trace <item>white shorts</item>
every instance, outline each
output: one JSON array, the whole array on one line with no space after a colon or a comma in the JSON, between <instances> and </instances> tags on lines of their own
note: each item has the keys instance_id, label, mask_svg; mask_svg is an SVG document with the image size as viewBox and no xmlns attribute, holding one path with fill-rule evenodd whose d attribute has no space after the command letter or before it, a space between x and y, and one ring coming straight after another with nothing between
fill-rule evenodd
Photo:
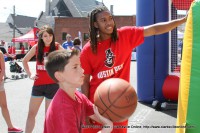
<instances>
[{"instance_id":1,"label":"white shorts","mask_svg":"<svg viewBox=\"0 0 200 133\"><path fill-rule=\"evenodd\" d=\"M3 80L0 84L0 91L4 91L5 90L4 87L4 82Z\"/></svg>"}]
</instances>

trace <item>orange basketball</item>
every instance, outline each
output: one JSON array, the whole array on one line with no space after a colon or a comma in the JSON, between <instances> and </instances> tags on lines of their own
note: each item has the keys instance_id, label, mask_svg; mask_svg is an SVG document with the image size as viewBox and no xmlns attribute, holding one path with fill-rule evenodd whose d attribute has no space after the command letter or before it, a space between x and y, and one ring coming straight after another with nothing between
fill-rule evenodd
<instances>
[{"instance_id":1,"label":"orange basketball","mask_svg":"<svg viewBox=\"0 0 200 133\"><path fill-rule=\"evenodd\" d=\"M124 80L119 78L110 78L112 79L108 79L103 82L98 86L96 91L94 95L94 103L98 108L98 110L100 114L114 122L121 122L128 119L134 112L137 106L137 96L135 91L131 84Z\"/></svg>"}]
</instances>

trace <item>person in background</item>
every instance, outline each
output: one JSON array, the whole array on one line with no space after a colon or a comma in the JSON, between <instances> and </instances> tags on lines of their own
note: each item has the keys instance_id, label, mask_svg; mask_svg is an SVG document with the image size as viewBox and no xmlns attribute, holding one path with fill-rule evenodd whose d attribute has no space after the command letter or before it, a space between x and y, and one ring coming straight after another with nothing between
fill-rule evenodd
<instances>
[{"instance_id":1,"label":"person in background","mask_svg":"<svg viewBox=\"0 0 200 133\"><path fill-rule=\"evenodd\" d=\"M62 50L55 51L49 54L46 62L45 67L49 75L54 81L58 83L60 88L54 97L48 109L45 119L44 129L44 133L81 133L83 128L89 128L83 126L86 116L88 116L96 121L102 123L105 127L99 132L104 133L108 133L112 131L112 127L113 125L111 121L104 117L99 114L97 107L93 105L85 95L75 89L83 84L84 77L83 70L80 63L80 50L73 48L72 49Z\"/></svg>"},{"instance_id":2,"label":"person in background","mask_svg":"<svg viewBox=\"0 0 200 133\"><path fill-rule=\"evenodd\" d=\"M20 54L16 54L16 59L20 61L21 61L21 60L25 55L25 49L23 44L21 43L20 42L20 47L21 53Z\"/></svg>"},{"instance_id":3,"label":"person in background","mask_svg":"<svg viewBox=\"0 0 200 133\"><path fill-rule=\"evenodd\" d=\"M12 55L7 52L4 46L5 42L1 42L0 45L0 49L4 55L6 55L9 59L7 60L11 60L15 59L15 55ZM11 51L11 53L12 53L12 52Z\"/></svg>"},{"instance_id":4,"label":"person in background","mask_svg":"<svg viewBox=\"0 0 200 133\"><path fill-rule=\"evenodd\" d=\"M7 105L6 95L4 87L4 79L5 69L5 65L4 56L2 52L0 50L0 103L1 111L2 115L5 120L8 127L8 132L13 132L22 133L23 131L23 130L14 126L13 125L11 121L10 115L9 112Z\"/></svg>"},{"instance_id":5,"label":"person in background","mask_svg":"<svg viewBox=\"0 0 200 133\"><path fill-rule=\"evenodd\" d=\"M13 44L11 47L11 54L14 55L16 54L16 48Z\"/></svg>"},{"instance_id":6,"label":"person in background","mask_svg":"<svg viewBox=\"0 0 200 133\"><path fill-rule=\"evenodd\" d=\"M65 49L69 49L73 47L73 42L70 34L67 34L66 36L66 40L62 45L63 48Z\"/></svg>"},{"instance_id":7,"label":"person in background","mask_svg":"<svg viewBox=\"0 0 200 133\"><path fill-rule=\"evenodd\" d=\"M41 26L39 33L38 44L35 44L31 49L25 56L22 61L22 63L26 72L28 76L31 80L35 80L32 89L32 93L30 98L28 115L26 123L25 133L32 133L33 130L35 125L35 118L38 112L40 106L44 98L45 98L45 113L47 109L48 108L51 101L57 91L59 87L49 76L45 68L44 63L46 60L49 53L56 50L63 49L60 45L59 43L55 42L55 36L52 28L46 25L42 27ZM30 69L28 63L36 54L36 73L30 71Z\"/></svg>"},{"instance_id":8,"label":"person in background","mask_svg":"<svg viewBox=\"0 0 200 133\"><path fill-rule=\"evenodd\" d=\"M80 41L79 37L75 37L73 43L74 47L77 49L81 51L81 39Z\"/></svg>"},{"instance_id":9,"label":"person in background","mask_svg":"<svg viewBox=\"0 0 200 133\"><path fill-rule=\"evenodd\" d=\"M128 26L122 27L118 29L114 20L113 16L109 10L104 6L100 6L91 11L90 17L90 30L89 28L90 36L90 40L83 48L81 54L81 64L84 70L85 77L84 82L81 89L84 94L94 103L94 99L93 99L96 88L105 80L111 78L120 78L125 80L129 82L130 78L130 62L132 50L144 42L144 37L146 37L154 35L158 35L169 31L186 22L187 16L183 18L174 20L167 22L163 22L144 27ZM127 120L123 122L117 122L113 123L114 127L121 126L127 127L129 121ZM127 128L114 128L112 133L127 133ZM100 129L94 128L89 128L91 129L86 129L83 133L87 132L88 133L96 133ZM93 126L92 127L99 124L95 122L92 122Z\"/></svg>"},{"instance_id":10,"label":"person in background","mask_svg":"<svg viewBox=\"0 0 200 133\"><path fill-rule=\"evenodd\" d=\"M8 53L11 54L12 53L11 46L8 46Z\"/></svg>"},{"instance_id":11,"label":"person in background","mask_svg":"<svg viewBox=\"0 0 200 133\"><path fill-rule=\"evenodd\" d=\"M15 59L16 58L15 55L12 55L7 52L4 46L5 42L3 41L1 41L0 45L0 49L3 54L3 55L7 56L8 59L6 60L10 61ZM7 77L5 71L4 72L4 80L9 79L9 77Z\"/></svg>"},{"instance_id":12,"label":"person in background","mask_svg":"<svg viewBox=\"0 0 200 133\"><path fill-rule=\"evenodd\" d=\"M28 51L30 51L32 47L31 44L30 46L29 44Z\"/></svg>"},{"instance_id":13,"label":"person in background","mask_svg":"<svg viewBox=\"0 0 200 133\"><path fill-rule=\"evenodd\" d=\"M23 44L20 44L20 46L21 54L25 54L25 49Z\"/></svg>"}]
</instances>

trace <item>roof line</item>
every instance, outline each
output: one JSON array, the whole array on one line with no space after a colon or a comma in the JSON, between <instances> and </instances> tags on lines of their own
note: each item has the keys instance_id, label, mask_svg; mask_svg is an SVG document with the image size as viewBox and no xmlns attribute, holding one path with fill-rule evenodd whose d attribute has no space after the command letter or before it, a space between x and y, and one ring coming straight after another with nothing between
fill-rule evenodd
<instances>
[{"instance_id":1,"label":"roof line","mask_svg":"<svg viewBox=\"0 0 200 133\"><path fill-rule=\"evenodd\" d=\"M70 0L80 15L82 18L83 16L78 9L75 3L71 0Z\"/></svg>"}]
</instances>

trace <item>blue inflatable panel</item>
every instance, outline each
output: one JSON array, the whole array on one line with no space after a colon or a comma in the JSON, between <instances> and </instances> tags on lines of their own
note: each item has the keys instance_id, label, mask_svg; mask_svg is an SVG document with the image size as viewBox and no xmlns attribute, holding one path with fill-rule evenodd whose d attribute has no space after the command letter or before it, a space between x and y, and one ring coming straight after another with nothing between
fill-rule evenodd
<instances>
[{"instance_id":1,"label":"blue inflatable panel","mask_svg":"<svg viewBox=\"0 0 200 133\"><path fill-rule=\"evenodd\" d=\"M168 38L168 33L166 33L164 34L155 36L155 73L155 99L160 100L158 101L163 101L165 100L162 93L162 87L166 78L168 74L168 64L169 60L168 56L169 51L168 50L169 43ZM166 0L155 0L155 23L161 22L165 22L168 21L168 1Z\"/></svg>"},{"instance_id":2,"label":"blue inflatable panel","mask_svg":"<svg viewBox=\"0 0 200 133\"><path fill-rule=\"evenodd\" d=\"M137 47L137 89L138 101L147 102L151 102L154 97L154 53L154 36L150 37L145 38L145 42L141 46ZM136 26L143 26L150 25L154 23L154 0L137 0L136 2L137 10L136 8L137 17L136 22Z\"/></svg>"}]
</instances>

